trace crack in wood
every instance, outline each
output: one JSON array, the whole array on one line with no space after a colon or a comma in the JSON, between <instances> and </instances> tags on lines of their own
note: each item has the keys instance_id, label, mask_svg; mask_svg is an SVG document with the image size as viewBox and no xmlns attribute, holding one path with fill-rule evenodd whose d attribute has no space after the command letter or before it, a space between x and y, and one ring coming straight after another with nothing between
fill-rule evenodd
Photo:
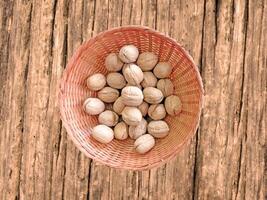
<instances>
[{"instance_id":1,"label":"crack in wood","mask_svg":"<svg viewBox=\"0 0 267 200\"><path fill-rule=\"evenodd\" d=\"M247 32L247 28L249 12L248 4L249 0L245 1L247 2L245 6L245 17L244 28L243 30L245 34L244 39L244 44L243 59L242 72L241 89L241 97L239 107L239 116L238 127L240 126L241 120L241 115L243 108L243 104L244 104L243 100L244 90L245 71L245 62L246 54Z\"/></svg>"},{"instance_id":2,"label":"crack in wood","mask_svg":"<svg viewBox=\"0 0 267 200\"><path fill-rule=\"evenodd\" d=\"M238 195L239 186L241 179L240 180L241 168L242 155L243 151L243 140L241 139L240 147L239 158L238 169L237 184L237 191L235 197L236 200Z\"/></svg>"},{"instance_id":3,"label":"crack in wood","mask_svg":"<svg viewBox=\"0 0 267 200\"><path fill-rule=\"evenodd\" d=\"M168 25L169 23L168 30L169 28L168 33L168 35L172 36L171 35L172 30L171 27L170 22L172 21L171 18L171 11L170 13L171 9L171 0L169 0L168 3Z\"/></svg>"},{"instance_id":4,"label":"crack in wood","mask_svg":"<svg viewBox=\"0 0 267 200\"><path fill-rule=\"evenodd\" d=\"M123 16L124 6L123 6L124 4L124 0L122 0L121 8L120 21L120 26L122 26L122 20Z\"/></svg>"},{"instance_id":5,"label":"crack in wood","mask_svg":"<svg viewBox=\"0 0 267 200\"><path fill-rule=\"evenodd\" d=\"M68 23L66 23L65 28L64 36L63 51L63 67L65 68L67 63L68 47ZM69 3L68 1L65 5L64 3L64 8L65 8L63 12L64 21L67 20L68 22L69 10ZM63 164L64 162L63 169L63 176L65 179L66 173L66 162L67 152L65 149L64 154L64 159ZM65 188L65 181L63 181L62 184L62 188L61 199L64 200ZM62 137L63 124L61 120L60 126L60 130L59 135L60 133L60 140ZM58 154L57 159L58 161L58 158L59 154ZM61 139L60 141L59 145L60 143L61 144ZM59 146L59 150L60 148L60 144Z\"/></svg>"},{"instance_id":6,"label":"crack in wood","mask_svg":"<svg viewBox=\"0 0 267 200\"><path fill-rule=\"evenodd\" d=\"M203 12L202 25L201 40L201 47L200 58L198 62L199 63L200 63L199 69L200 73L201 75L202 73L202 67L204 62L203 60L204 44L204 39L205 29L205 25L206 9L206 0L204 0Z\"/></svg>"},{"instance_id":7,"label":"crack in wood","mask_svg":"<svg viewBox=\"0 0 267 200\"><path fill-rule=\"evenodd\" d=\"M95 19L96 13L96 9L97 3L96 5L97 0L94 0L94 6L93 19L92 29L91 36L92 37L94 33L95 25Z\"/></svg>"},{"instance_id":8,"label":"crack in wood","mask_svg":"<svg viewBox=\"0 0 267 200\"><path fill-rule=\"evenodd\" d=\"M200 138L200 128L198 128L198 130L196 134L195 148L195 152L194 157L195 155L194 164L194 168L193 166L194 171L193 176L193 181L192 200L197 199L198 199L197 193L198 189L197 187L198 171L197 166L198 168L198 158L197 160L198 154L198 147ZM203 62L204 42L205 26L206 8L206 0L204 0L203 10L202 27L201 44L200 55L200 59L198 63L200 63L199 70L202 75L202 68L204 61ZM199 126L201 126L202 120L201 120L199 124ZM203 114L202 112L201 117Z\"/></svg>"},{"instance_id":9,"label":"crack in wood","mask_svg":"<svg viewBox=\"0 0 267 200\"><path fill-rule=\"evenodd\" d=\"M88 171L89 169L88 178L88 188L87 195L86 199L89 200L90 198L90 188L92 179L91 175L92 177L92 165L93 161L91 159L90 162L89 167Z\"/></svg>"},{"instance_id":10,"label":"crack in wood","mask_svg":"<svg viewBox=\"0 0 267 200\"><path fill-rule=\"evenodd\" d=\"M157 24L158 16L157 18L158 8L158 0L155 0L156 4L155 2L155 8L156 6L155 11L156 9L155 14L155 18L154 29L157 30Z\"/></svg>"},{"instance_id":11,"label":"crack in wood","mask_svg":"<svg viewBox=\"0 0 267 200\"><path fill-rule=\"evenodd\" d=\"M198 175L197 168L198 164L197 166L198 162L197 160L198 152L198 136L200 131L199 128L196 134L195 147L194 157L195 159L194 158L193 174L192 189L193 187L192 192L192 200L197 199L198 199L197 192L197 179Z\"/></svg>"},{"instance_id":12,"label":"crack in wood","mask_svg":"<svg viewBox=\"0 0 267 200\"><path fill-rule=\"evenodd\" d=\"M25 109L26 105L27 92L28 74L29 64L31 53L31 48L29 48L29 51L26 65L25 69L24 80L24 86L25 90L23 100L24 98L23 106ZM28 35L27 43L26 44L30 46L31 31L32 25L31 20L32 22L32 14L33 6L31 2L30 4L30 9L28 17L27 22L29 22L28 32L29 36ZM22 166L23 154L23 150L21 153L19 169L18 183L17 194L18 194L17 198L20 199L20 185L22 184L21 182ZM22 117L23 115L22 122L22 133L24 133L24 130L26 125L24 120L26 117L26 113L24 108L23 110ZM24 140L22 138L21 145L21 149L22 149L24 142L23 142Z\"/></svg>"},{"instance_id":13,"label":"crack in wood","mask_svg":"<svg viewBox=\"0 0 267 200\"><path fill-rule=\"evenodd\" d=\"M215 23L215 48L216 50L218 35L218 30L219 32L218 27L219 16L220 12L219 14L220 10L220 1L222 0L216 0L215 3L215 19L214 17ZM215 56L214 57L215 59Z\"/></svg>"}]
</instances>

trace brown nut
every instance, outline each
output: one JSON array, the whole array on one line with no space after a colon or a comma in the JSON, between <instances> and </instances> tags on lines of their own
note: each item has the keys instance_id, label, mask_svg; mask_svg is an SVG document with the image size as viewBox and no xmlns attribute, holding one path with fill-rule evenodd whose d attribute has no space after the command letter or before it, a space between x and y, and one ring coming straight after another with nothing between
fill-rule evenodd
<instances>
[{"instance_id":1,"label":"brown nut","mask_svg":"<svg viewBox=\"0 0 267 200\"><path fill-rule=\"evenodd\" d=\"M165 78L169 76L171 74L172 70L172 65L171 67L170 63L166 62L159 62L155 67L153 71L154 75L158 78Z\"/></svg>"},{"instance_id":2,"label":"brown nut","mask_svg":"<svg viewBox=\"0 0 267 200\"><path fill-rule=\"evenodd\" d=\"M107 70L112 72L119 71L120 71L123 65L123 61L122 63L121 61L116 53L112 53L108 55L105 60L105 65Z\"/></svg>"},{"instance_id":3,"label":"brown nut","mask_svg":"<svg viewBox=\"0 0 267 200\"><path fill-rule=\"evenodd\" d=\"M139 53L138 48L133 45L126 45L122 47L119 52L119 57L123 62L127 63L131 63L136 61L139 55Z\"/></svg>"},{"instance_id":4,"label":"brown nut","mask_svg":"<svg viewBox=\"0 0 267 200\"><path fill-rule=\"evenodd\" d=\"M84 109L86 113L90 114L91 115L97 115L102 112L104 111L105 107L105 105L100 99L96 98L87 98L84 103L83 106Z\"/></svg>"},{"instance_id":5,"label":"brown nut","mask_svg":"<svg viewBox=\"0 0 267 200\"><path fill-rule=\"evenodd\" d=\"M122 68L122 74L124 74L125 70L128 65L129 64L124 64Z\"/></svg>"},{"instance_id":6,"label":"brown nut","mask_svg":"<svg viewBox=\"0 0 267 200\"><path fill-rule=\"evenodd\" d=\"M132 85L139 85L142 81L144 77L143 74L142 70L136 65L132 63L128 64L127 63L123 69L123 74L127 82L131 84Z\"/></svg>"},{"instance_id":7,"label":"brown nut","mask_svg":"<svg viewBox=\"0 0 267 200\"><path fill-rule=\"evenodd\" d=\"M156 138L162 138L166 137L169 133L169 127L167 123L165 121L161 120L156 120L158 121L153 121L149 122L148 127L148 133L155 137Z\"/></svg>"},{"instance_id":8,"label":"brown nut","mask_svg":"<svg viewBox=\"0 0 267 200\"><path fill-rule=\"evenodd\" d=\"M131 83L130 83L126 81L127 82L126 86L135 86L139 88L139 89L143 89L142 88L141 84L136 85L136 82L135 81L131 81ZM128 67L129 69L129 64L124 64L123 68L122 69L122 74L126 73L125 72L125 69L129 70ZM132 83L134 84L131 84Z\"/></svg>"},{"instance_id":9,"label":"brown nut","mask_svg":"<svg viewBox=\"0 0 267 200\"><path fill-rule=\"evenodd\" d=\"M160 79L157 83L157 88L161 90L165 98L166 97L172 95L174 91L174 86L171 80L169 79Z\"/></svg>"},{"instance_id":10,"label":"brown nut","mask_svg":"<svg viewBox=\"0 0 267 200\"><path fill-rule=\"evenodd\" d=\"M139 124L140 123L142 119L142 115L139 109L135 107L125 107L123 111L122 112L122 118L126 124L135 126Z\"/></svg>"},{"instance_id":11,"label":"brown nut","mask_svg":"<svg viewBox=\"0 0 267 200\"><path fill-rule=\"evenodd\" d=\"M92 130L92 135L94 139L102 143L106 144L112 141L114 137L114 133L112 129L109 127L105 125L99 125L95 126Z\"/></svg>"},{"instance_id":12,"label":"brown nut","mask_svg":"<svg viewBox=\"0 0 267 200\"><path fill-rule=\"evenodd\" d=\"M151 72L144 72L143 75L144 73L144 78L142 82L141 81L141 85L143 88L150 87L156 87L157 83L157 79L153 73Z\"/></svg>"},{"instance_id":13,"label":"brown nut","mask_svg":"<svg viewBox=\"0 0 267 200\"><path fill-rule=\"evenodd\" d=\"M107 84L111 87L117 89L123 89L121 88L125 87L126 83L126 81L122 74L121 73L113 72L114 73L109 73L107 76Z\"/></svg>"},{"instance_id":14,"label":"brown nut","mask_svg":"<svg viewBox=\"0 0 267 200\"><path fill-rule=\"evenodd\" d=\"M115 126L118 122L119 118L118 116L115 112L108 110L105 111L99 114L98 119L99 123L102 124L106 125L112 127L110 126Z\"/></svg>"},{"instance_id":15,"label":"brown nut","mask_svg":"<svg viewBox=\"0 0 267 200\"><path fill-rule=\"evenodd\" d=\"M87 86L88 88L93 91L97 91L103 88L106 84L106 79L104 75L100 73L95 73L97 74L94 74L87 78L87 82L86 80Z\"/></svg>"},{"instance_id":16,"label":"brown nut","mask_svg":"<svg viewBox=\"0 0 267 200\"><path fill-rule=\"evenodd\" d=\"M121 93L122 101L125 105L130 106L139 106L143 101L144 96L143 95L142 90L135 86L125 86L127 87L123 88Z\"/></svg>"},{"instance_id":17,"label":"brown nut","mask_svg":"<svg viewBox=\"0 0 267 200\"><path fill-rule=\"evenodd\" d=\"M134 145L136 152L141 153L139 154L143 154L147 152L153 148L155 144L155 140L152 136L148 134L145 134L141 136L135 141Z\"/></svg>"},{"instance_id":18,"label":"brown nut","mask_svg":"<svg viewBox=\"0 0 267 200\"><path fill-rule=\"evenodd\" d=\"M148 87L143 90L144 100L148 103L152 104L156 104L160 103L163 99L163 95L161 91L159 89L152 87Z\"/></svg>"},{"instance_id":19,"label":"brown nut","mask_svg":"<svg viewBox=\"0 0 267 200\"><path fill-rule=\"evenodd\" d=\"M149 106L148 103L147 103L143 101L142 104L139 105L138 108L141 112L143 116L146 116L148 111Z\"/></svg>"},{"instance_id":20,"label":"brown nut","mask_svg":"<svg viewBox=\"0 0 267 200\"><path fill-rule=\"evenodd\" d=\"M117 114L121 115L122 112L125 107L125 105L122 100L122 99L121 95L114 103L113 105L113 109Z\"/></svg>"},{"instance_id":21,"label":"brown nut","mask_svg":"<svg viewBox=\"0 0 267 200\"><path fill-rule=\"evenodd\" d=\"M130 138L135 139L136 139L142 135L146 133L147 127L147 122L143 117L141 121L137 126L129 126L129 134Z\"/></svg>"},{"instance_id":22,"label":"brown nut","mask_svg":"<svg viewBox=\"0 0 267 200\"><path fill-rule=\"evenodd\" d=\"M179 97L174 95L170 95L172 96L168 96L165 100L165 108L168 114L171 115L176 115L180 113L182 109L182 105L181 101Z\"/></svg>"},{"instance_id":23,"label":"brown nut","mask_svg":"<svg viewBox=\"0 0 267 200\"><path fill-rule=\"evenodd\" d=\"M111 103L115 101L119 96L119 91L116 89L109 87L105 87L99 91L98 94L98 98L107 103Z\"/></svg>"},{"instance_id":24,"label":"brown nut","mask_svg":"<svg viewBox=\"0 0 267 200\"><path fill-rule=\"evenodd\" d=\"M119 122L114 128L114 135L116 139L120 140L124 140L128 138L128 125L124 122Z\"/></svg>"},{"instance_id":25,"label":"brown nut","mask_svg":"<svg viewBox=\"0 0 267 200\"><path fill-rule=\"evenodd\" d=\"M157 63L158 61L158 56L151 52L144 52L140 54L137 61L138 66L143 70L141 71L148 71L153 69Z\"/></svg>"},{"instance_id":26,"label":"brown nut","mask_svg":"<svg viewBox=\"0 0 267 200\"><path fill-rule=\"evenodd\" d=\"M151 105L148 110L148 113L149 117L153 119L154 120L160 120L164 118L165 118L166 114L166 111L163 104L154 104L156 105Z\"/></svg>"}]
</instances>

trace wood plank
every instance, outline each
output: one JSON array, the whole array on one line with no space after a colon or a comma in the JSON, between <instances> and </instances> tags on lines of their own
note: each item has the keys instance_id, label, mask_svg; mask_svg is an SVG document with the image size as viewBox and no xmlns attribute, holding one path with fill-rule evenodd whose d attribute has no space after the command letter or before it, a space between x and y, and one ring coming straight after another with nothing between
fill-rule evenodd
<instances>
[{"instance_id":1,"label":"wood plank","mask_svg":"<svg viewBox=\"0 0 267 200\"><path fill-rule=\"evenodd\" d=\"M47 2L33 1L32 6L30 41L30 50L28 72L26 85L27 87L26 101L25 105L24 128L22 166L20 178L20 198L25 199L41 199L49 197L51 187L50 185L52 161L51 146L50 138L52 133L49 131L48 122L48 111L50 91L52 50L53 39L54 17L56 2L52 1Z\"/></svg>"},{"instance_id":2,"label":"wood plank","mask_svg":"<svg viewBox=\"0 0 267 200\"><path fill-rule=\"evenodd\" d=\"M237 199L241 199L244 197L248 199L266 199L266 144L267 106L267 87L267 37L266 33L267 27L267 2L263 0L264 1L248 1L248 19L246 41L246 48L244 64L244 78L243 91L240 130L244 133L243 136L241 146L242 147L241 154L241 163ZM246 163L242 163L243 160Z\"/></svg>"},{"instance_id":3,"label":"wood plank","mask_svg":"<svg viewBox=\"0 0 267 200\"><path fill-rule=\"evenodd\" d=\"M66 155L66 163L64 166L66 170L64 177L63 190L63 199L86 199L88 195L89 173L89 169L91 162L85 155L78 150L72 141L69 137L67 137L66 146L67 144ZM92 33L93 29L94 10L95 2L93 1L68 1L68 19L67 42L67 60L69 60L74 53L84 40ZM85 22L88 25L84 26Z\"/></svg>"},{"instance_id":4,"label":"wood plank","mask_svg":"<svg viewBox=\"0 0 267 200\"><path fill-rule=\"evenodd\" d=\"M29 37L30 23L31 3L24 4L12 2L1 2L0 15L1 20L0 31L1 36L0 44L1 48L0 53L0 79L3 84L0 90L1 100L0 114L1 118L0 129L1 134L0 138L1 144L0 165L0 199L14 199L19 197L19 176L21 168L22 143L23 131L23 121L25 97L25 84L29 54ZM13 12L18 13L21 18L14 16Z\"/></svg>"},{"instance_id":5,"label":"wood plank","mask_svg":"<svg viewBox=\"0 0 267 200\"><path fill-rule=\"evenodd\" d=\"M242 87L243 56L244 46L244 40L245 34L243 31L245 28L245 4L238 2L239 9L234 14L234 2L221 2L216 4L211 1L206 1L206 15L204 27L203 59L202 60L204 66L202 75L205 81L205 104L200 129L200 137L197 158L197 183L196 194L198 198L229 199L233 196L236 187L235 183L238 173L238 162L231 162L238 154L232 152L239 152L241 135L234 130L234 124L231 122L239 121L238 113L240 109L240 102ZM235 37L234 43L231 41Z\"/></svg>"},{"instance_id":6,"label":"wood plank","mask_svg":"<svg viewBox=\"0 0 267 200\"><path fill-rule=\"evenodd\" d=\"M67 55L67 48L68 8L68 1L63 0L59 0L55 6L53 36L52 59L52 67L50 87L50 98L48 108L48 114L49 118L48 124L50 131L52 134L50 140L52 145L51 150L52 163L50 175L51 186L50 193L46 198L55 200L59 199L63 199L64 189L64 177L66 170L66 154L67 134L64 128L62 130L62 126L59 113L57 98L59 87L60 78L64 69L66 64Z\"/></svg>"},{"instance_id":7,"label":"wood plank","mask_svg":"<svg viewBox=\"0 0 267 200\"><path fill-rule=\"evenodd\" d=\"M264 199L262 186L263 182L260 177L263 177L263 163L264 156L252 150L252 146L257 148L260 153L264 152L259 142L264 133L259 130L254 130L254 127L261 127L256 119L261 119L264 110L262 106L266 100L261 97L256 104L252 96L249 96L254 88L259 87L259 93L263 92L262 84L258 78L259 69L264 70L257 64L259 56L253 54L258 51L258 45L251 39L254 38L259 42L261 31L252 34L253 23L257 24L262 16L263 11L261 6L255 7L254 2L249 1L249 5L243 1L228 1L219 2L207 1L206 4L202 66L205 89L205 104L201 121L200 130L200 138L198 146L197 161L197 173L196 196L200 199ZM249 155L255 159L255 165L250 165L251 161L246 159ZM254 11L260 14L257 20L252 14ZM254 134L254 138L247 139ZM255 110L253 105L260 109ZM254 152L253 157L250 153ZM251 82L254 87L252 89ZM261 124L265 126L263 121ZM250 152L248 156L246 152ZM252 105L250 101L254 102ZM255 179L258 180L256 184ZM253 124L247 124L253 122Z\"/></svg>"}]
</instances>

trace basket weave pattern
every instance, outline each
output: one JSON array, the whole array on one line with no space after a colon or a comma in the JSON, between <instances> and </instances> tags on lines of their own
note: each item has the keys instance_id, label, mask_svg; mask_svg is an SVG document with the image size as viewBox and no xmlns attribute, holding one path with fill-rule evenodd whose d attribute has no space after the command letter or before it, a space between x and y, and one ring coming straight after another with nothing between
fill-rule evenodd
<instances>
[{"instance_id":1,"label":"basket weave pattern","mask_svg":"<svg viewBox=\"0 0 267 200\"><path fill-rule=\"evenodd\" d=\"M68 133L78 148L89 157L104 164L118 168L137 170L145 170L165 163L177 154L185 143L189 140L196 131L198 124L202 105L203 95L203 88L201 79L198 70L193 61L183 48L172 39L148 28L131 26L113 29L99 34L82 45L76 52L69 62L63 76L60 87L59 103L62 121ZM82 106L85 99L90 96L96 96L96 92L90 91L86 86L86 79L88 76L98 72L107 74L104 64L105 57L112 52L118 52L121 47L127 44L133 44L138 47L140 53L147 51L153 52L159 56L159 61L169 61L173 67L173 71L170 78L175 86L175 94L180 97L182 104L182 112L178 115L174 117L168 116L166 120L170 127L170 134L166 137L162 139L157 139L155 147L150 151L143 155L136 153L133 148L134 140L129 139L122 141L114 140L108 144L102 144L94 140L90 134L92 129L97 123L97 116L91 116L85 113Z\"/></svg>"}]
</instances>

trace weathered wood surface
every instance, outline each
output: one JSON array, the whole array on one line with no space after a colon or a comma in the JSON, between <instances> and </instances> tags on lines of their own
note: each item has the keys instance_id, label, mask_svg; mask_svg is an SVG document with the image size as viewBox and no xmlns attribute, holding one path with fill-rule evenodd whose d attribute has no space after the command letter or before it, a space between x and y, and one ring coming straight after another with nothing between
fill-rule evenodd
<instances>
[{"instance_id":1,"label":"weathered wood surface","mask_svg":"<svg viewBox=\"0 0 267 200\"><path fill-rule=\"evenodd\" d=\"M28 0L0 0L0 120L0 200L21 199L72 199L104 199L168 199L233 199L262 200L266 198L266 178L267 72L267 0L228 0L224 1L200 0L183 1L167 0L85 0L81 1L61 0L50 1ZM80 153L69 138L61 123L57 103L58 85L66 63L80 44L98 33L109 28L128 24L144 25L154 28L173 37L191 53L200 69L203 78L205 93L205 103L199 129L196 135L182 152L173 160L160 168L142 172L116 170L97 164Z\"/></svg>"}]
</instances>

